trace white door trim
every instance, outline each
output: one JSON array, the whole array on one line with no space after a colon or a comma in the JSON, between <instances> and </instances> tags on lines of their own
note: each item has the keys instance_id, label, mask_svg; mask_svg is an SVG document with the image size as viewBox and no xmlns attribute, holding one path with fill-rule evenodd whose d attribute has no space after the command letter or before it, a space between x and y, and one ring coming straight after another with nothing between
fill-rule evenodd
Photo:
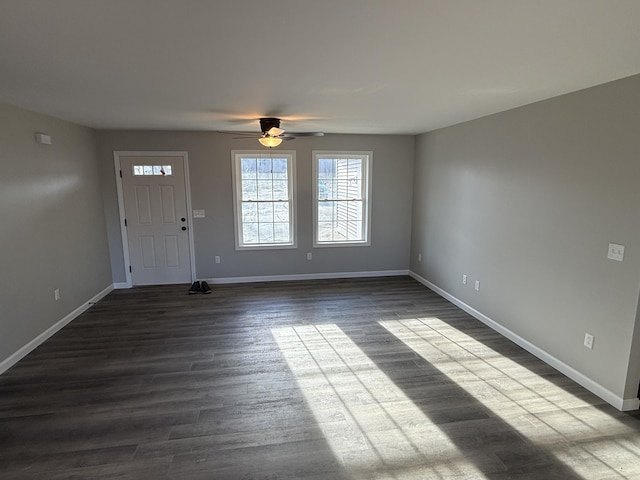
<instances>
[{"instance_id":1,"label":"white door trim","mask_svg":"<svg viewBox=\"0 0 640 480\"><path fill-rule=\"evenodd\" d=\"M185 192L186 196L188 236L189 245L192 283L196 278L194 244L191 197L189 167L188 166L188 152L184 151L113 151L116 180L117 193L123 251L123 259L126 278L126 288L132 288L132 276L129 269L130 261L130 254L128 244L128 236L124 221L126 217L125 212L122 179L120 175L121 167L120 157L135 156L147 156L151 157L168 156L177 156L182 157L183 161L185 177Z\"/></svg>"}]
</instances>

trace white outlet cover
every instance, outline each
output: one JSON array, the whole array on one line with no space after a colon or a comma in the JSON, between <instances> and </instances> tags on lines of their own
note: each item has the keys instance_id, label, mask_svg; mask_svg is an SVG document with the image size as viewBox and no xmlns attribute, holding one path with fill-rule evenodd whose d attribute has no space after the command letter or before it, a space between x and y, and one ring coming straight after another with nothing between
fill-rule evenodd
<instances>
[{"instance_id":1,"label":"white outlet cover","mask_svg":"<svg viewBox=\"0 0 640 480\"><path fill-rule=\"evenodd\" d=\"M193 210L193 218L205 218L205 210Z\"/></svg>"},{"instance_id":2,"label":"white outlet cover","mask_svg":"<svg viewBox=\"0 0 640 480\"><path fill-rule=\"evenodd\" d=\"M610 243L608 251L608 259L619 261L623 261L624 257L624 253L625 247L624 245Z\"/></svg>"}]
</instances>

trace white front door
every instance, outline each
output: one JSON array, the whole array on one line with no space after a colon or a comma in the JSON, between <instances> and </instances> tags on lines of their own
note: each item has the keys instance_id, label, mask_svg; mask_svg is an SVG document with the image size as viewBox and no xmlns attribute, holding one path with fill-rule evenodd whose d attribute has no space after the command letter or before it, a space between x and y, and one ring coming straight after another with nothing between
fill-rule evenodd
<instances>
[{"instance_id":1,"label":"white front door","mask_svg":"<svg viewBox=\"0 0 640 480\"><path fill-rule=\"evenodd\" d=\"M119 155L122 184L127 242L129 253L131 280L132 285L150 285L184 283L189 283L192 278L184 157L180 156Z\"/></svg>"}]
</instances>

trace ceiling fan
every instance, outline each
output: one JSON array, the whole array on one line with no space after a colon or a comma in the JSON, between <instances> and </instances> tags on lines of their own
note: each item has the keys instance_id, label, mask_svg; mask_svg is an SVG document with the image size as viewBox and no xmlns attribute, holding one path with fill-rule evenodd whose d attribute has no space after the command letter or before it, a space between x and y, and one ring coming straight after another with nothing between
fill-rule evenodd
<instances>
[{"instance_id":1,"label":"ceiling fan","mask_svg":"<svg viewBox=\"0 0 640 480\"><path fill-rule=\"evenodd\" d=\"M312 136L317 137L324 136L324 132L305 132L287 133L284 129L280 128L281 119L273 117L264 117L260 119L261 133L245 132L220 132L223 133L236 135L235 139L254 138L258 138L258 141L264 146L271 148L278 146L284 140L291 140L296 138L305 136L309 137Z\"/></svg>"}]
</instances>

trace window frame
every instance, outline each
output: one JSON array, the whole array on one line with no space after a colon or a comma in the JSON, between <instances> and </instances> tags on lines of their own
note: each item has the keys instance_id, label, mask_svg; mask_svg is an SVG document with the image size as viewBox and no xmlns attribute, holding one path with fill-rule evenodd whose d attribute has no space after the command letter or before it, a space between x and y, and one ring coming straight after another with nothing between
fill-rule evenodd
<instances>
[{"instance_id":1,"label":"window frame","mask_svg":"<svg viewBox=\"0 0 640 480\"><path fill-rule=\"evenodd\" d=\"M260 150L232 150L231 155L233 198L235 249L240 251L255 250L297 249L297 237L296 180L296 158L295 151L287 150L279 150L275 152ZM289 226L290 242L286 243L262 244L246 244L242 242L243 235L242 200L240 196L242 192L241 183L242 177L241 170L241 158L273 158L285 158L287 162L287 181L289 196L288 200L290 220L289 218Z\"/></svg>"},{"instance_id":2,"label":"window frame","mask_svg":"<svg viewBox=\"0 0 640 480\"><path fill-rule=\"evenodd\" d=\"M314 150L312 153L312 161L313 165L312 169L313 183L312 191L313 201L313 248L347 247L370 246L371 242L372 194L372 177L373 151L319 151ZM318 237L319 233L318 223L319 221L319 160L327 158L336 159L358 159L362 160L362 185L363 225L362 232L365 238L363 240L353 241L346 240L342 241L319 241Z\"/></svg>"}]
</instances>

